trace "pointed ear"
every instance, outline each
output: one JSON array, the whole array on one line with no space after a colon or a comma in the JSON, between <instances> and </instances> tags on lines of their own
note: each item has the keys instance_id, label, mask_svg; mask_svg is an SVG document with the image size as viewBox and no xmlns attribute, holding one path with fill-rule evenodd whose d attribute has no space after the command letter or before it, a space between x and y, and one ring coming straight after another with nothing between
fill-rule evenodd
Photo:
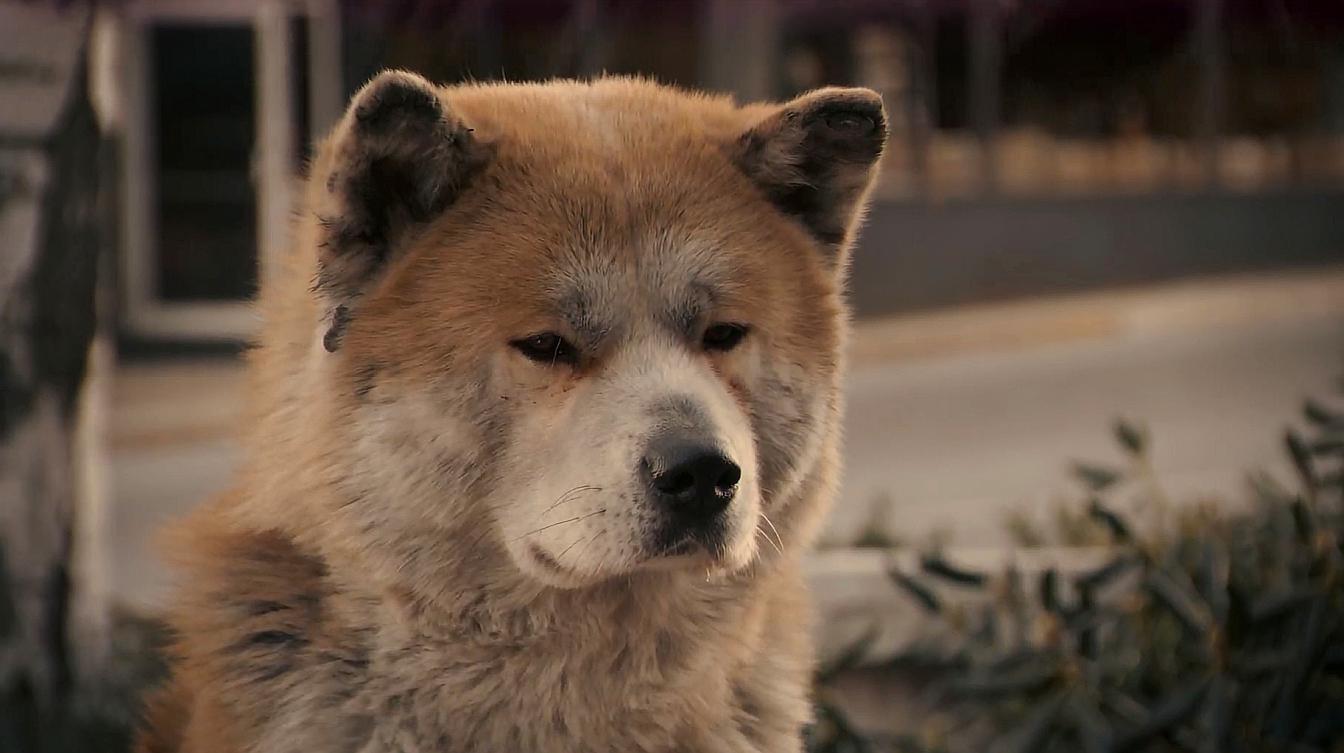
<instances>
[{"instance_id":1,"label":"pointed ear","mask_svg":"<svg viewBox=\"0 0 1344 753\"><path fill-rule=\"evenodd\" d=\"M779 210L799 221L836 258L847 247L876 171L875 167L886 140L886 122L881 98L875 91L859 88L828 88L811 92L779 107L741 136L735 147L737 164Z\"/></svg>"},{"instance_id":2,"label":"pointed ear","mask_svg":"<svg viewBox=\"0 0 1344 753\"><path fill-rule=\"evenodd\" d=\"M378 75L358 92L324 148L326 175L314 177L322 182L317 207L323 237L316 283L319 291L338 303L358 296L396 254L410 232L447 208L488 158L489 150L474 138L471 130L450 112L433 85L418 75L390 70Z\"/></svg>"}]
</instances>

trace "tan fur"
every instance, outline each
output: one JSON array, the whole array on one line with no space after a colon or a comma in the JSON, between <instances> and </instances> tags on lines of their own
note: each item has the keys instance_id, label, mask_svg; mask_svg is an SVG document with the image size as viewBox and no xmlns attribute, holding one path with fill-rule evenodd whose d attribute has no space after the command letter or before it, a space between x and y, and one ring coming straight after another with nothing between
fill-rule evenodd
<instances>
[{"instance_id":1,"label":"tan fur","mask_svg":"<svg viewBox=\"0 0 1344 753\"><path fill-rule=\"evenodd\" d=\"M171 615L180 636L172 683L156 697L140 747L142 753L241 753L245 751L799 751L812 663L799 561L831 499L838 469L841 354L847 323L841 292L844 259L872 174L873 153L826 162L842 194L808 205L844 235L820 240L776 198L808 182L797 149L823 149L798 135L820 95L787 104L744 107L631 79L443 88L433 92L445 114L428 130L397 121L360 130L359 105L378 106L379 85L425 86L409 74L387 74L368 88L319 153L296 230L294 252L259 296L264 332L250 358L252 379L245 462L232 492L206 506L174 532L174 555L186 575ZM646 514L635 500L598 489L580 497L516 501L606 462L584 449L613 432L579 429L609 402L641 398L633 385L665 384L705 394L705 413L744 459L740 518L719 556L654 568L624 543ZM556 326L553 293L576 279L606 308L616 335L573 369L539 367L510 350L509 340ZM429 176L409 178L408 205L381 225L395 254L366 255L375 234L339 224L360 211L341 181L399 149L412 157L392 165ZM706 317L752 324L747 341L730 353L695 353L658 328L659 295L689 295L692 272L716 285ZM429 156L404 146L415 137L452 142ZM879 110L870 91L830 90ZM612 407L619 428L643 409ZM542 505L588 511L574 523ZM523 543L548 555L532 563ZM538 534L532 520L560 522ZM561 563L552 582L545 561Z\"/></svg>"}]
</instances>

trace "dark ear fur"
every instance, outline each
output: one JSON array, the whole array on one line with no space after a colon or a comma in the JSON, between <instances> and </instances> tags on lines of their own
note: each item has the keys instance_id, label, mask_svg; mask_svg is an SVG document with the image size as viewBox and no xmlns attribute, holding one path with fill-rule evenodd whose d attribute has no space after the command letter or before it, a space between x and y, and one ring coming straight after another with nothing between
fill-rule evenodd
<instances>
[{"instance_id":1,"label":"dark ear fur","mask_svg":"<svg viewBox=\"0 0 1344 753\"><path fill-rule=\"evenodd\" d=\"M334 305L332 329L325 341L329 351L339 346L340 332L350 315L350 304L384 268L410 231L446 209L488 158L488 149L474 138L471 130L449 112L431 83L412 73L390 71L379 74L356 94L327 147L329 162L319 214L323 233L316 288Z\"/></svg>"},{"instance_id":2,"label":"dark ear fur","mask_svg":"<svg viewBox=\"0 0 1344 753\"><path fill-rule=\"evenodd\" d=\"M858 88L830 88L814 91L786 104L744 134L736 146L736 162L779 210L797 219L824 247L839 252L849 239L886 140L886 123L881 97L871 90Z\"/></svg>"}]
</instances>

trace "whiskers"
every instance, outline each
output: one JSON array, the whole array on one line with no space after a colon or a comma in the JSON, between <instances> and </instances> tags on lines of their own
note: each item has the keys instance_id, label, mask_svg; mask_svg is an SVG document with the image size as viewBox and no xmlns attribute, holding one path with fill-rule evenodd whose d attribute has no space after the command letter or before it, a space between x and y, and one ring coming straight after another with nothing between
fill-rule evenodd
<instances>
[{"instance_id":1,"label":"whiskers","mask_svg":"<svg viewBox=\"0 0 1344 753\"><path fill-rule=\"evenodd\" d=\"M784 555L782 538L777 529L764 512L761 512L761 519L770 529L774 536L773 539L758 522L756 528L756 533L767 541L777 552L781 557Z\"/></svg>"},{"instance_id":2,"label":"whiskers","mask_svg":"<svg viewBox=\"0 0 1344 753\"><path fill-rule=\"evenodd\" d=\"M586 492L600 492L604 489L600 487L585 484L574 487L565 492L553 503L541 512L538 517L543 517L560 506L569 502L574 501L584 496Z\"/></svg>"},{"instance_id":3,"label":"whiskers","mask_svg":"<svg viewBox=\"0 0 1344 753\"><path fill-rule=\"evenodd\" d=\"M583 515L576 516L539 527L517 537L511 540L511 543L531 536L537 533L556 527L581 521L607 512L607 508L603 508Z\"/></svg>"},{"instance_id":4,"label":"whiskers","mask_svg":"<svg viewBox=\"0 0 1344 753\"><path fill-rule=\"evenodd\" d=\"M597 534L593 534L587 537L582 537L577 539L563 550L556 555L555 559L559 561L571 550L577 545L582 542L588 541L590 542Z\"/></svg>"}]
</instances>

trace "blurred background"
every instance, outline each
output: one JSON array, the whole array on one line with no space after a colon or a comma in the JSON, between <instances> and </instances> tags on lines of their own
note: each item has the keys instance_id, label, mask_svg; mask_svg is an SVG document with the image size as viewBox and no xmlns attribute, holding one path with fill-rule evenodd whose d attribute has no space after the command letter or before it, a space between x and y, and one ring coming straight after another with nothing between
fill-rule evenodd
<instances>
[{"instance_id":1,"label":"blurred background","mask_svg":"<svg viewBox=\"0 0 1344 753\"><path fill-rule=\"evenodd\" d=\"M170 580L150 547L154 529L226 486L237 458L233 424L244 398L239 354L257 324L247 302L285 244L292 199L310 153L355 89L382 67L409 68L439 82L632 74L752 100L781 99L824 84L866 85L884 93L892 127L880 185L853 263L849 294L855 312L843 492L820 551L809 563L822 600L821 646L833 655L879 619L878 654L907 652L951 630L888 581L893 557L936 551L987 567L1038 561L1066 570L1092 561L1091 539L1061 511L1079 495L1072 460L1130 464L1134 449L1111 440L1113 421L1141 429L1143 471L1161 479L1172 507L1244 509L1248 471L1293 478L1301 469L1280 448L1304 398L1331 399L1344 366L1344 3L1324 0L125 0L118 2L0 2L0 586L0 688L39 707L127 670L111 660L148 640L119 626L157 613ZM868 727L898 724L869 676L844 696ZM0 750L22 750L55 716L0 723ZM1133 494L1114 504L1159 529L1169 521ZM112 723L95 749L116 749L123 733Z\"/></svg>"}]
</instances>

